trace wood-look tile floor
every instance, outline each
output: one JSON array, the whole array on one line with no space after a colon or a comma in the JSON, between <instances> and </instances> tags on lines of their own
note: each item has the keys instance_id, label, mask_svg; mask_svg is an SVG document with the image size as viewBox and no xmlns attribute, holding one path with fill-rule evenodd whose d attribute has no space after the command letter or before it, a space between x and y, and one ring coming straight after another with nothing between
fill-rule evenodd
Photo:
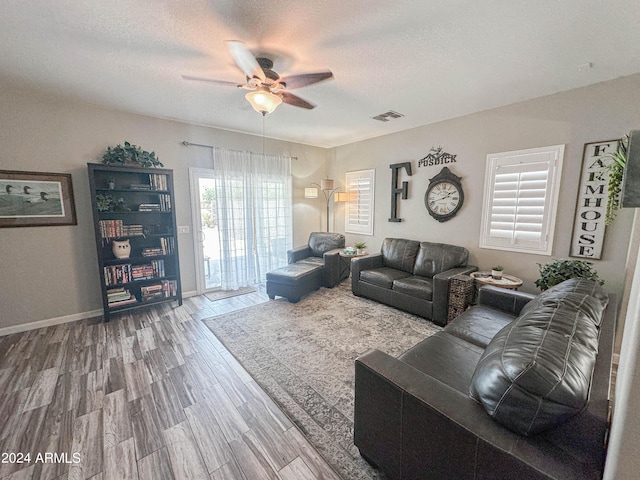
<instances>
[{"instance_id":1,"label":"wood-look tile floor","mask_svg":"<svg viewBox=\"0 0 640 480\"><path fill-rule=\"evenodd\" d=\"M0 337L0 479L194 479L231 480L282 479L340 479L295 427L200 320L269 300L263 292L258 292L212 302L202 296L186 299L182 307L167 304L115 316L106 324L99 318L66 324ZM28 455L31 463L17 463Z\"/></svg>"}]
</instances>

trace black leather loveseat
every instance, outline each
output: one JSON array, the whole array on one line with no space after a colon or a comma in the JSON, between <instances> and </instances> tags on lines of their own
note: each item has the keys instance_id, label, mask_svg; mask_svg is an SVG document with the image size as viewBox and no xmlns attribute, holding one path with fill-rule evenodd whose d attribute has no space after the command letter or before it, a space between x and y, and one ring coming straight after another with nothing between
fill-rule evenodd
<instances>
[{"instance_id":1,"label":"black leather loveseat","mask_svg":"<svg viewBox=\"0 0 640 480\"><path fill-rule=\"evenodd\" d=\"M364 458L384 471L389 479L521 480L558 479L588 480L601 478L606 452L613 339L615 328L616 304L597 283L585 279L572 279L553 287L537 297L494 287L481 287L477 304L465 312L440 332L426 339L396 359L374 349L356 360L354 441Z\"/></svg>"},{"instance_id":2,"label":"black leather loveseat","mask_svg":"<svg viewBox=\"0 0 640 480\"><path fill-rule=\"evenodd\" d=\"M443 326L447 323L447 314L449 287L449 279L458 274L466 274L476 271L477 267L468 265L468 250L462 247L445 244L393 238L386 238L383 242L380 253L355 258L351 263L352 291L354 295L366 297L432 320L436 324Z\"/></svg>"}]
</instances>

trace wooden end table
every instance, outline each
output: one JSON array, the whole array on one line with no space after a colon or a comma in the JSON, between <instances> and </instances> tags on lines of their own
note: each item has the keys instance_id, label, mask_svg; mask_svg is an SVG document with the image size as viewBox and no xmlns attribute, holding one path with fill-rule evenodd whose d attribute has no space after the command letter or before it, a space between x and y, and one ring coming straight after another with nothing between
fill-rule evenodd
<instances>
[{"instance_id":1,"label":"wooden end table","mask_svg":"<svg viewBox=\"0 0 640 480\"><path fill-rule=\"evenodd\" d=\"M516 290L523 285L523 280L515 276L503 274L501 279L494 279L492 276L490 271L479 271L470 273L470 275L477 283L485 285L490 285L503 288Z\"/></svg>"},{"instance_id":2,"label":"wooden end table","mask_svg":"<svg viewBox=\"0 0 640 480\"><path fill-rule=\"evenodd\" d=\"M368 255L368 253L356 254L347 254L341 251L340 250L339 254L341 261L341 265L340 278L346 277L350 276L351 268L351 260L354 258Z\"/></svg>"}]
</instances>

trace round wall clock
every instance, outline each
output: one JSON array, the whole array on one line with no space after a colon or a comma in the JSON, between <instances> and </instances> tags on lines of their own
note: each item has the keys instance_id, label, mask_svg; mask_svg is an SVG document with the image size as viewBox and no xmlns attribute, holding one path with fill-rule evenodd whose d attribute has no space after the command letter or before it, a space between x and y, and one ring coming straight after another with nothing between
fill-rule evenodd
<instances>
[{"instance_id":1,"label":"round wall clock","mask_svg":"<svg viewBox=\"0 0 640 480\"><path fill-rule=\"evenodd\" d=\"M463 204L464 198L462 187L460 182L461 178L452 173L447 167L443 167L441 171L431 179L424 198L425 205L429 214L434 218L440 222L444 222L454 217Z\"/></svg>"}]
</instances>

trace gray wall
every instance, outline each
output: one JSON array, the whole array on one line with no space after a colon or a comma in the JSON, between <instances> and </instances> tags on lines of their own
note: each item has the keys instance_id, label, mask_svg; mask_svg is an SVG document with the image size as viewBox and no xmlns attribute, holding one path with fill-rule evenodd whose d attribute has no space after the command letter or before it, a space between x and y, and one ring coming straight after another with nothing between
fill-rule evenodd
<instances>
[{"instance_id":1,"label":"gray wall","mask_svg":"<svg viewBox=\"0 0 640 480\"><path fill-rule=\"evenodd\" d=\"M303 199L303 187L328 175L343 185L345 171L369 168L376 168L376 213L374 237L346 236L349 243L364 239L373 251L379 249L382 239L388 236L448 242L466 246L471 252L471 262L485 269L496 263L525 280L524 290L535 291L533 283L538 275L537 263L544 263L553 257L514 254L478 248L485 160L488 153L558 144L566 144L561 197L553 258L568 256L583 143L615 138L640 125L640 111L631 100L640 95L640 74L605 83L327 150L293 143L266 139L265 152L299 157L294 163L294 245L304 244L310 231L324 230L324 201ZM71 317L100 308L97 271L85 163L98 161L106 146L128 141L156 151L166 167L175 169L178 224L190 225L188 166L207 167L200 152L180 145L183 140L243 150L261 151L263 138L114 111L82 104L5 84L0 90L0 114L2 118L0 168L72 173L79 224L73 227L4 228L0 230L0 328L59 317ZM422 199L429 180L440 167L417 167L417 160L425 156L431 147L439 145L459 158L452 170L463 177L466 204L455 218L441 225L427 215ZM630 211L622 211L613 226L607 229L603 258L595 264L611 291L622 292L629 235L633 218ZM391 163L412 161L415 175L400 179L410 181L410 198L400 202L398 213L404 222L389 224ZM193 246L190 235L180 235L181 271L184 292L195 291ZM331 230L344 231L344 206L331 203ZM248 121L262 122L259 114Z\"/></svg>"},{"instance_id":2,"label":"gray wall","mask_svg":"<svg viewBox=\"0 0 640 480\"><path fill-rule=\"evenodd\" d=\"M101 307L97 261L94 242L86 162L98 162L107 147L127 141L156 152L166 168L174 169L176 193L176 211L178 224L191 226L191 220L188 167L210 168L210 164L203 160L203 152L194 147L183 147L182 140L241 150L262 151L262 138L223 130L208 128L114 111L69 101L63 98L43 95L35 91L0 83L0 146L0 169L72 173L78 226L0 228L0 328L52 319L72 320ZM326 175L326 149L268 139L265 143L265 152L299 157L292 163L294 180L294 241L296 245L306 242L308 232L322 228L321 211L302 197L303 186ZM195 291L195 283L193 242L190 235L179 235L179 245L183 291ZM261 116L252 112L247 121L262 122ZM268 136L270 117L264 126Z\"/></svg>"},{"instance_id":3,"label":"gray wall","mask_svg":"<svg viewBox=\"0 0 640 480\"><path fill-rule=\"evenodd\" d=\"M569 253L584 143L618 138L640 125L640 110L632 99L640 98L640 74L621 79L446 121L336 148L330 157L330 174L343 185L345 171L372 168L376 169L375 224L374 237L347 235L347 242L366 241L370 251L378 251L384 237L401 237L462 245L470 250L472 263L484 270L498 263L505 267L505 271L525 280L523 290L536 292L535 281L539 276L537 263L545 263L556 257L567 257ZM552 257L484 249L478 247L481 220L486 154L553 145L564 144L565 150L560 199ZM418 167L418 160L425 157L432 146L442 146L446 152L457 155L457 163L449 166L453 172L462 177L465 199L463 207L453 219L441 224L428 215L423 200L429 180L441 170L442 166ZM613 225L607 228L602 259L594 262L608 290L618 293L623 291L628 242L634 213L628 209L621 212ZM398 216L404 220L400 223L387 222L390 214L391 163L412 162L413 176L409 177L403 172L399 179L409 181L409 199L399 201ZM344 230L344 208L335 209L337 229Z\"/></svg>"}]
</instances>

